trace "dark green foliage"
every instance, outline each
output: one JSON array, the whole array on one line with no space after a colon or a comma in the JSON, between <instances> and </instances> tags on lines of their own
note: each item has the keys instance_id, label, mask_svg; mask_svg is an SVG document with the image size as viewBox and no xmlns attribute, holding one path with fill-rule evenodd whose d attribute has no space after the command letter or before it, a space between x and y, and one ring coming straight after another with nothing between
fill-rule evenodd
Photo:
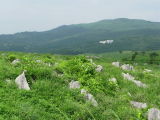
<instances>
[{"instance_id":1,"label":"dark green foliage","mask_svg":"<svg viewBox=\"0 0 160 120\"><path fill-rule=\"evenodd\" d=\"M150 55L150 64L157 63L159 61L156 61L156 57L160 55L159 54L155 52L151 53L150 53L149 57Z\"/></svg>"},{"instance_id":2,"label":"dark green foliage","mask_svg":"<svg viewBox=\"0 0 160 120\"><path fill-rule=\"evenodd\" d=\"M77 80L81 83L83 88L85 88L91 92L95 93L96 92L104 92L104 87L102 83L102 78L100 77L99 76L95 69L96 69L96 66L88 60L87 60L85 56L80 56L76 57L70 60L62 62L56 69L63 72L66 78L66 79L73 80Z\"/></svg>"},{"instance_id":3,"label":"dark green foliage","mask_svg":"<svg viewBox=\"0 0 160 120\"><path fill-rule=\"evenodd\" d=\"M134 61L135 60L137 55L138 55L138 52L135 52L132 56L131 61Z\"/></svg>"}]
</instances>

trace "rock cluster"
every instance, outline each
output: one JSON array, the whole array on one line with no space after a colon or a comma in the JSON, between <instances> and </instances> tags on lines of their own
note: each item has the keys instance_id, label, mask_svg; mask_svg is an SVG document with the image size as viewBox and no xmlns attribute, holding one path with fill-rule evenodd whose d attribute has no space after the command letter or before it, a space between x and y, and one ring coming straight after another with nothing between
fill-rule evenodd
<instances>
[{"instance_id":1,"label":"rock cluster","mask_svg":"<svg viewBox=\"0 0 160 120\"><path fill-rule=\"evenodd\" d=\"M128 74L122 73L123 78L127 80L131 81L137 85L139 87L147 88L146 87L148 86L140 81L136 80L135 79L132 75L131 75L127 73Z\"/></svg>"},{"instance_id":2,"label":"rock cluster","mask_svg":"<svg viewBox=\"0 0 160 120\"><path fill-rule=\"evenodd\" d=\"M124 70L129 70L130 71L134 69L134 67L128 64L125 64L120 67Z\"/></svg>"},{"instance_id":3,"label":"rock cluster","mask_svg":"<svg viewBox=\"0 0 160 120\"><path fill-rule=\"evenodd\" d=\"M81 95L82 94L85 96L86 100L87 100L92 103L92 105L96 107L97 105L98 107L98 104L93 95L89 93L84 89L82 89L81 91Z\"/></svg>"},{"instance_id":4,"label":"rock cluster","mask_svg":"<svg viewBox=\"0 0 160 120\"><path fill-rule=\"evenodd\" d=\"M93 95L88 92L84 89L81 89L81 94L83 94L86 100L90 102L91 102L92 105L96 107L97 105L98 107L98 104ZM81 82L72 80L69 84L69 88L72 89L79 89L81 86L80 87L80 83Z\"/></svg>"}]
</instances>

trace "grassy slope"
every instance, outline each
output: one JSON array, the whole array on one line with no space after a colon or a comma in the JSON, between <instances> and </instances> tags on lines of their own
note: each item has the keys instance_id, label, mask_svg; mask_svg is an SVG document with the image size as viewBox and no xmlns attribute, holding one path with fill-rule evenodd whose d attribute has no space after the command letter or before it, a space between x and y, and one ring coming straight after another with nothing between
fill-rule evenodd
<instances>
[{"instance_id":1,"label":"grassy slope","mask_svg":"<svg viewBox=\"0 0 160 120\"><path fill-rule=\"evenodd\" d=\"M100 59L93 59L94 62L103 66L104 68L103 72L97 75L102 77L104 83L108 83L108 79L113 77L117 78L118 82L118 86L117 90L112 89L112 85L105 88L107 92L96 92L90 91L95 97L98 102L99 106L94 108L90 103L85 102L85 100L81 94L79 90L70 90L68 87L70 80L65 77L58 77L54 71L55 67L55 62L60 64L64 61L68 61L74 57L74 56L45 55L35 54L13 53L9 53L1 54L0 59L0 120L62 120L89 120L93 119L98 120L138 120L147 119L145 114L148 108L160 106L160 96L159 92L160 82L160 75L159 66L155 65L148 65L144 66L141 62L138 66L135 66L135 71L129 72L131 74L135 76L137 80L139 80L150 86L146 89L137 87L132 83L127 81L122 78L121 73L127 71L122 71L122 70L111 65L111 62L130 56L131 54L130 52L126 52L122 54L116 53L111 53L100 55ZM29 81L31 87L31 91L26 91L17 89L17 87L14 83L15 78L21 73L24 69L27 70L26 76ZM128 103L132 100L141 102L145 102L149 105L147 109L141 110L135 109ZM11 65L10 60L15 57L21 59L21 63L16 65ZM50 63L53 65L49 68L48 65L40 63L36 63L35 60L41 60L45 63ZM143 68L148 68L154 71L151 73L143 73ZM12 82L8 84L5 80L9 78ZM142 57L139 56L137 59L146 59L146 56ZM130 97L127 92L130 92L132 96Z\"/></svg>"}]
</instances>

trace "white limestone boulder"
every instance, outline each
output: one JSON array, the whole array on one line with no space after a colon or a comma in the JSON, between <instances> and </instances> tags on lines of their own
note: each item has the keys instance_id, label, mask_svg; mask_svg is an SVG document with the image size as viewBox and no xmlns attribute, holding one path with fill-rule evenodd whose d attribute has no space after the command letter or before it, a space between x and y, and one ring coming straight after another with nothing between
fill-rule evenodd
<instances>
[{"instance_id":1,"label":"white limestone boulder","mask_svg":"<svg viewBox=\"0 0 160 120\"><path fill-rule=\"evenodd\" d=\"M134 83L139 87L147 88L147 85L143 83L140 81L136 80L132 80L133 84Z\"/></svg>"},{"instance_id":2,"label":"white limestone boulder","mask_svg":"<svg viewBox=\"0 0 160 120\"><path fill-rule=\"evenodd\" d=\"M21 62L20 61L19 59L16 59L12 61L13 66L14 65Z\"/></svg>"},{"instance_id":3,"label":"white limestone boulder","mask_svg":"<svg viewBox=\"0 0 160 120\"><path fill-rule=\"evenodd\" d=\"M72 89L79 89L80 87L80 83L81 82L77 81L72 80L69 84L69 88Z\"/></svg>"},{"instance_id":4,"label":"white limestone boulder","mask_svg":"<svg viewBox=\"0 0 160 120\"><path fill-rule=\"evenodd\" d=\"M83 94L87 101L91 102L93 106L97 107L98 105L98 104L93 95L89 93L84 89L82 89L81 92L81 94Z\"/></svg>"},{"instance_id":5,"label":"white limestone boulder","mask_svg":"<svg viewBox=\"0 0 160 120\"><path fill-rule=\"evenodd\" d=\"M123 78L130 81L134 83L139 87L147 88L147 85L141 82L142 81L135 80L135 78L131 75L127 73L128 74L122 73Z\"/></svg>"},{"instance_id":6,"label":"white limestone boulder","mask_svg":"<svg viewBox=\"0 0 160 120\"><path fill-rule=\"evenodd\" d=\"M98 72L102 72L103 68L103 66L99 65L97 65L96 70Z\"/></svg>"},{"instance_id":7,"label":"white limestone boulder","mask_svg":"<svg viewBox=\"0 0 160 120\"><path fill-rule=\"evenodd\" d=\"M123 70L127 70L130 71L134 69L134 67L128 64L125 64L121 66L122 71Z\"/></svg>"},{"instance_id":8,"label":"white limestone boulder","mask_svg":"<svg viewBox=\"0 0 160 120\"><path fill-rule=\"evenodd\" d=\"M148 120L160 120L160 110L156 108L152 108L148 110Z\"/></svg>"},{"instance_id":9,"label":"white limestone boulder","mask_svg":"<svg viewBox=\"0 0 160 120\"><path fill-rule=\"evenodd\" d=\"M132 101L130 102L132 106L136 108L141 109L147 108L147 104L145 103Z\"/></svg>"},{"instance_id":10,"label":"white limestone boulder","mask_svg":"<svg viewBox=\"0 0 160 120\"><path fill-rule=\"evenodd\" d=\"M120 62L112 62L112 65L116 67L120 67Z\"/></svg>"},{"instance_id":11,"label":"white limestone boulder","mask_svg":"<svg viewBox=\"0 0 160 120\"><path fill-rule=\"evenodd\" d=\"M117 83L117 79L115 78L111 78L108 80L114 83Z\"/></svg>"},{"instance_id":12,"label":"white limestone boulder","mask_svg":"<svg viewBox=\"0 0 160 120\"><path fill-rule=\"evenodd\" d=\"M123 78L127 80L131 81L135 79L133 76L128 73L127 74L123 73L122 74Z\"/></svg>"},{"instance_id":13,"label":"white limestone boulder","mask_svg":"<svg viewBox=\"0 0 160 120\"><path fill-rule=\"evenodd\" d=\"M15 82L17 85L19 89L30 90L29 84L27 82L24 71L22 74L18 76L15 80Z\"/></svg>"},{"instance_id":14,"label":"white limestone boulder","mask_svg":"<svg viewBox=\"0 0 160 120\"><path fill-rule=\"evenodd\" d=\"M152 72L152 70L146 69L144 69L144 73L145 72L147 73Z\"/></svg>"}]
</instances>

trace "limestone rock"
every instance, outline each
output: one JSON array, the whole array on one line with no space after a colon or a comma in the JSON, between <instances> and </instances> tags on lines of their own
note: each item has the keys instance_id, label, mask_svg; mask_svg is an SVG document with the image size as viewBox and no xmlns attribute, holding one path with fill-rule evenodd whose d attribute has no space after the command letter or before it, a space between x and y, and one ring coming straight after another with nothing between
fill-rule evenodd
<instances>
[{"instance_id":1,"label":"limestone rock","mask_svg":"<svg viewBox=\"0 0 160 120\"><path fill-rule=\"evenodd\" d=\"M102 41L99 41L100 44L111 44L115 41L113 40L106 40Z\"/></svg>"},{"instance_id":2,"label":"limestone rock","mask_svg":"<svg viewBox=\"0 0 160 120\"><path fill-rule=\"evenodd\" d=\"M120 62L112 62L112 65L116 67L120 67Z\"/></svg>"},{"instance_id":3,"label":"limestone rock","mask_svg":"<svg viewBox=\"0 0 160 120\"><path fill-rule=\"evenodd\" d=\"M128 74L122 73L122 75L124 78L125 79L131 81L137 85L139 87L147 88L146 87L148 86L140 81L136 80L135 79L132 75L131 75L127 73Z\"/></svg>"},{"instance_id":4,"label":"limestone rock","mask_svg":"<svg viewBox=\"0 0 160 120\"><path fill-rule=\"evenodd\" d=\"M144 69L144 72L149 72L147 73L152 72L152 70L146 69Z\"/></svg>"},{"instance_id":5,"label":"limestone rock","mask_svg":"<svg viewBox=\"0 0 160 120\"><path fill-rule=\"evenodd\" d=\"M19 59L16 59L12 61L13 66L14 65L21 62L20 61Z\"/></svg>"},{"instance_id":6,"label":"limestone rock","mask_svg":"<svg viewBox=\"0 0 160 120\"><path fill-rule=\"evenodd\" d=\"M98 107L98 104L93 95L89 93L84 89L82 89L81 91L81 95L82 93L88 101L92 103L92 105L96 107L97 105Z\"/></svg>"},{"instance_id":7,"label":"limestone rock","mask_svg":"<svg viewBox=\"0 0 160 120\"><path fill-rule=\"evenodd\" d=\"M155 108L151 108L150 110L149 108L148 115L148 120L160 120L160 110L159 110Z\"/></svg>"},{"instance_id":8,"label":"limestone rock","mask_svg":"<svg viewBox=\"0 0 160 120\"><path fill-rule=\"evenodd\" d=\"M117 79L116 78L112 78L108 80L115 83L117 82Z\"/></svg>"},{"instance_id":9,"label":"limestone rock","mask_svg":"<svg viewBox=\"0 0 160 120\"><path fill-rule=\"evenodd\" d=\"M42 61L40 60L36 60L37 63L42 63Z\"/></svg>"},{"instance_id":10,"label":"limestone rock","mask_svg":"<svg viewBox=\"0 0 160 120\"><path fill-rule=\"evenodd\" d=\"M147 88L147 85L143 83L140 81L136 80L132 80L133 84L134 83L139 87Z\"/></svg>"},{"instance_id":11,"label":"limestone rock","mask_svg":"<svg viewBox=\"0 0 160 120\"><path fill-rule=\"evenodd\" d=\"M24 71L23 73L16 78L15 82L18 86L19 89L30 90L29 84L27 82Z\"/></svg>"},{"instance_id":12,"label":"limestone rock","mask_svg":"<svg viewBox=\"0 0 160 120\"><path fill-rule=\"evenodd\" d=\"M125 64L120 67L124 70L129 70L130 71L134 69L134 67L128 64Z\"/></svg>"},{"instance_id":13,"label":"limestone rock","mask_svg":"<svg viewBox=\"0 0 160 120\"><path fill-rule=\"evenodd\" d=\"M143 109L147 107L147 104L145 103L138 102L132 101L130 102L132 106L133 105L135 108L142 109Z\"/></svg>"},{"instance_id":14,"label":"limestone rock","mask_svg":"<svg viewBox=\"0 0 160 120\"><path fill-rule=\"evenodd\" d=\"M69 84L69 88L72 89L79 89L80 87L80 83L81 82L77 81L72 80Z\"/></svg>"},{"instance_id":15,"label":"limestone rock","mask_svg":"<svg viewBox=\"0 0 160 120\"><path fill-rule=\"evenodd\" d=\"M122 72L122 76L125 77L123 78L131 81L135 79L133 76L128 73L127 74L123 73Z\"/></svg>"},{"instance_id":16,"label":"limestone rock","mask_svg":"<svg viewBox=\"0 0 160 120\"><path fill-rule=\"evenodd\" d=\"M104 68L100 65L97 65L96 71L99 72L101 72L103 69Z\"/></svg>"}]
</instances>

